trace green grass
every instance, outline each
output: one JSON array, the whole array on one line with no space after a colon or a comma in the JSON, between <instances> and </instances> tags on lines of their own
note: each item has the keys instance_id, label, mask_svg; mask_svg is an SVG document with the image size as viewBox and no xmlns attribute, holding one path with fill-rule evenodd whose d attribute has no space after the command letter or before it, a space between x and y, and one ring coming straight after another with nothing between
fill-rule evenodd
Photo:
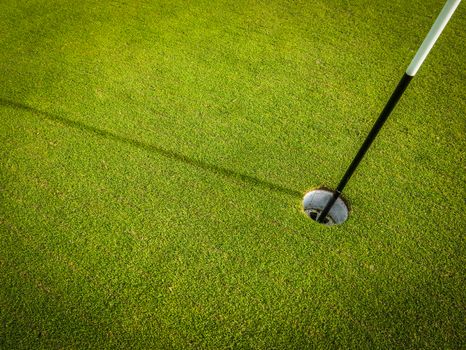
<instances>
[{"instance_id":1,"label":"green grass","mask_svg":"<svg viewBox=\"0 0 466 350\"><path fill-rule=\"evenodd\" d=\"M0 8L0 349L187 349L293 349L316 348L459 349L465 344L465 279L466 183L465 160L465 6L460 6L345 191L352 207L349 220L341 226L326 228L307 219L300 208L303 194L318 185L335 186L443 5L443 0L391 1L189 1L2 0Z\"/></svg>"}]
</instances>

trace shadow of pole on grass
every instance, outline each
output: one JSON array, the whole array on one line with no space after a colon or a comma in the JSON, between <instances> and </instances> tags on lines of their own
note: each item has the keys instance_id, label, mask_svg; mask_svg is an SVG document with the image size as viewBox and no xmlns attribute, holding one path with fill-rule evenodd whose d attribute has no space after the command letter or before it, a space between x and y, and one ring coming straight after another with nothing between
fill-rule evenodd
<instances>
[{"instance_id":1,"label":"shadow of pole on grass","mask_svg":"<svg viewBox=\"0 0 466 350\"><path fill-rule=\"evenodd\" d=\"M77 129L82 131L89 132L104 138L126 144L152 153L156 153L165 157L205 170L247 183L281 193L294 197L301 198L303 194L298 191L291 189L256 178L252 176L244 174L225 168L219 166L206 163L199 160L193 159L179 153L133 139L121 136L111 132L104 130L76 121L71 120L48 112L37 109L28 105L0 98L0 106L26 111L42 117L59 123L65 126Z\"/></svg>"}]
</instances>

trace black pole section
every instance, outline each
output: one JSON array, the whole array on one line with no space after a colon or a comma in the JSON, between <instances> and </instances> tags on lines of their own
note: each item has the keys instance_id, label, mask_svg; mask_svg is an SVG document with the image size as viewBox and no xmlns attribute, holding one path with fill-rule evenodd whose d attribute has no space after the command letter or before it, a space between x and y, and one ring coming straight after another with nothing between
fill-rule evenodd
<instances>
[{"instance_id":1,"label":"black pole section","mask_svg":"<svg viewBox=\"0 0 466 350\"><path fill-rule=\"evenodd\" d=\"M380 130L402 95L413 77L405 73L401 79L381 113L352 162L346 171L333 195L328 202L318 217L316 222L322 223L328 214L334 204L341 194L344 188L358 166Z\"/></svg>"}]
</instances>

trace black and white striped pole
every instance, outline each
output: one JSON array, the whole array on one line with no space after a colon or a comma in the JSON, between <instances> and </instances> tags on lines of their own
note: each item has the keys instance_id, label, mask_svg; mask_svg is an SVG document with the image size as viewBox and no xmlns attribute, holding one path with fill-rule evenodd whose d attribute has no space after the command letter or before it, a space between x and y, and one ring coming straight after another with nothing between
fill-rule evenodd
<instances>
[{"instance_id":1,"label":"black and white striped pole","mask_svg":"<svg viewBox=\"0 0 466 350\"><path fill-rule=\"evenodd\" d=\"M402 95L422 64L461 1L462 0L448 0L441 11L439 15L407 69L391 96L366 138L338 185L335 191L331 193L323 209L319 208L314 213L314 218L317 222L331 224L338 223L334 218L328 217L329 213L341 195L343 190L361 161L387 119ZM308 212L312 218L311 211ZM339 215L337 211L336 215Z\"/></svg>"}]
</instances>

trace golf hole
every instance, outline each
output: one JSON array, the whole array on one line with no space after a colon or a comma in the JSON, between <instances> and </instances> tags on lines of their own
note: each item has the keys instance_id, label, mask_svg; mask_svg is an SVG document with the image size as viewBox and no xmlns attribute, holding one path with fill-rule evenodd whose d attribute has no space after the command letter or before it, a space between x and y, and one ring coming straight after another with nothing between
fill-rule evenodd
<instances>
[{"instance_id":1,"label":"golf hole","mask_svg":"<svg viewBox=\"0 0 466 350\"><path fill-rule=\"evenodd\" d=\"M303 205L304 211L308 217L317 222L317 218L328 202L334 193L330 190L324 189L317 189L309 192L304 196L303 201ZM341 224L347 220L349 213L349 209L344 199L339 197L334 204L326 217L321 224L328 226L331 226Z\"/></svg>"}]
</instances>

